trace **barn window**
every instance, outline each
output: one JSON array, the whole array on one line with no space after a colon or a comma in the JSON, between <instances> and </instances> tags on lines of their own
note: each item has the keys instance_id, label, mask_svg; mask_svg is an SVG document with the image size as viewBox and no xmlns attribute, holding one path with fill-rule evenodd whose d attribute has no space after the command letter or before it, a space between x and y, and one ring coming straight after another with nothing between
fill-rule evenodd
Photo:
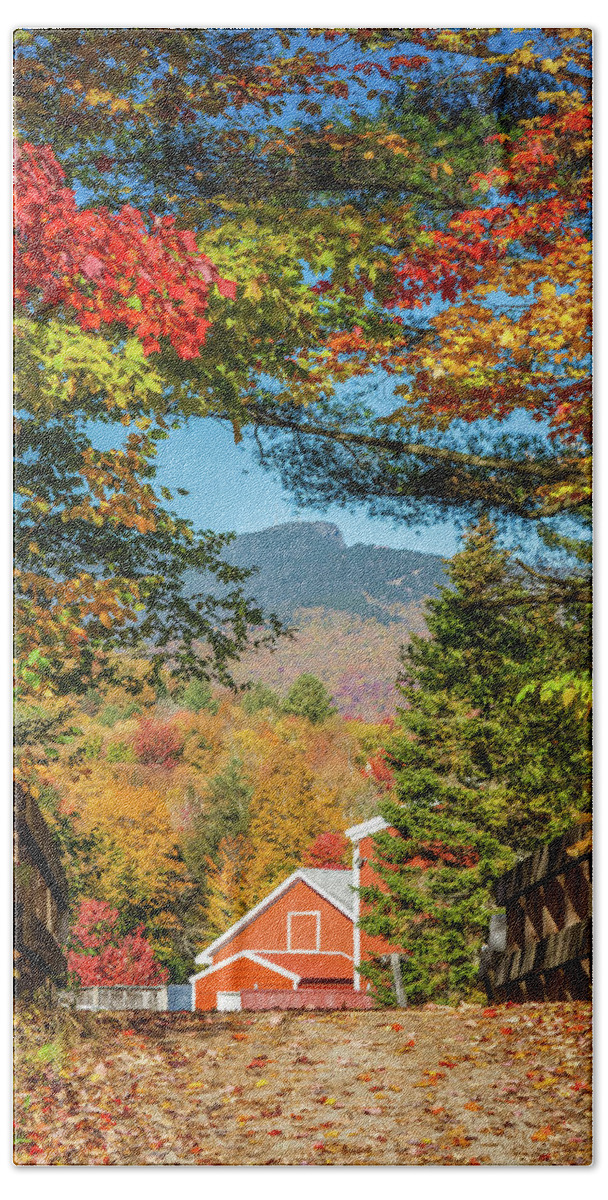
<instances>
[{"instance_id":1,"label":"barn window","mask_svg":"<svg viewBox=\"0 0 608 1200\"><path fill-rule=\"evenodd\" d=\"M287 950L311 951L320 950L320 911L307 911L305 912L289 912L287 918Z\"/></svg>"}]
</instances>

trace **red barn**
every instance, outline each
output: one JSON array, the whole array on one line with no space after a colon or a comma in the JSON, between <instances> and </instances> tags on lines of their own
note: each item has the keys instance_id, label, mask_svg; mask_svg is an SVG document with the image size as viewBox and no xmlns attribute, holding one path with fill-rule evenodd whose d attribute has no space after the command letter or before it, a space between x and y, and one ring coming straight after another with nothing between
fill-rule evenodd
<instances>
[{"instance_id":1,"label":"red barn","mask_svg":"<svg viewBox=\"0 0 608 1200\"><path fill-rule=\"evenodd\" d=\"M364 994L358 966L365 954L390 952L382 939L368 937L358 929L360 902L356 887L367 884L372 874L373 834L387 827L381 816L346 831L354 845L353 870L305 868L297 870L196 957L196 963L204 969L192 977L195 1010L227 1010L245 1007L368 1007L372 1000Z\"/></svg>"}]
</instances>

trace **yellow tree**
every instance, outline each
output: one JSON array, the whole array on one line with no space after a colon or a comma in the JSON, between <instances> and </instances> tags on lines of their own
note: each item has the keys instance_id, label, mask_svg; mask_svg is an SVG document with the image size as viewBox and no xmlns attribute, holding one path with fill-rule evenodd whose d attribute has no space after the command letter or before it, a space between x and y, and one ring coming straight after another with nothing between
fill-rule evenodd
<instances>
[{"instance_id":1,"label":"yellow tree","mask_svg":"<svg viewBox=\"0 0 608 1200\"><path fill-rule=\"evenodd\" d=\"M216 861L208 857L206 927L207 934L214 937L223 932L240 917L244 914L247 908L244 898L251 851L251 845L245 837L225 837L220 844Z\"/></svg>"},{"instance_id":2,"label":"yellow tree","mask_svg":"<svg viewBox=\"0 0 608 1200\"><path fill-rule=\"evenodd\" d=\"M87 775L81 774L72 786L64 776L56 779L57 790L65 797L64 808L76 837L90 846L94 852L81 856L78 866L77 888L80 895L104 901L117 908L123 921L130 927L143 922L156 949L161 949L168 955L179 928L178 908L181 900L185 900L189 886L186 869L181 859L176 831L162 791L137 782L131 775L133 768L120 765L113 768L98 761Z\"/></svg>"},{"instance_id":3,"label":"yellow tree","mask_svg":"<svg viewBox=\"0 0 608 1200\"><path fill-rule=\"evenodd\" d=\"M330 830L343 831L346 823L338 789L319 783L306 761L305 750L296 727L286 720L268 731L263 741L263 753L256 772L251 807L250 837L252 849L243 894L248 905L253 904L275 885L302 864L305 852L318 834Z\"/></svg>"}]
</instances>

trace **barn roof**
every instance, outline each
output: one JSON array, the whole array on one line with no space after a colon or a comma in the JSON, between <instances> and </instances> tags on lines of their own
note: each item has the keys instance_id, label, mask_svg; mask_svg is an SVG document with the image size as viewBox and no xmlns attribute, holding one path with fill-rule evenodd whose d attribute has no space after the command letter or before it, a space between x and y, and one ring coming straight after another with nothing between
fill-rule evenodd
<instances>
[{"instance_id":1,"label":"barn roof","mask_svg":"<svg viewBox=\"0 0 608 1200\"><path fill-rule=\"evenodd\" d=\"M354 894L352 888L352 872L348 870L313 868L300 868L298 874L308 882L317 890L319 890L336 901L354 917Z\"/></svg>"},{"instance_id":2,"label":"barn roof","mask_svg":"<svg viewBox=\"0 0 608 1200\"><path fill-rule=\"evenodd\" d=\"M385 830L390 827L383 817L378 815L369 819L362 823L347 829L345 834L352 842L356 844L364 838L368 837Z\"/></svg>"},{"instance_id":3,"label":"barn roof","mask_svg":"<svg viewBox=\"0 0 608 1200\"><path fill-rule=\"evenodd\" d=\"M353 959L341 952L336 953L303 951L265 951L260 956L269 962L286 968L299 975L299 982L330 980L347 980L352 987L353 967Z\"/></svg>"}]
</instances>

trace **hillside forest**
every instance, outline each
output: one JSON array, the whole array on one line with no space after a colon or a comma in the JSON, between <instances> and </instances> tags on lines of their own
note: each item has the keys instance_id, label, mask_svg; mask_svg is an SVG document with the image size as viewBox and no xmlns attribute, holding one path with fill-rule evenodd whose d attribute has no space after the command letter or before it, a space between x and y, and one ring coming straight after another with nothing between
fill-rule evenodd
<instances>
[{"instance_id":1,"label":"hillside forest","mask_svg":"<svg viewBox=\"0 0 608 1200\"><path fill-rule=\"evenodd\" d=\"M145 683L136 699L119 681L108 689L91 689L82 697L23 710L21 736L28 744L18 763L18 774L28 778L35 763L35 783L29 783L62 845L74 911L72 964L84 981L148 982L157 977L179 982L188 978L195 954L299 866L350 866L351 846L342 833L347 826L374 814L388 775L380 752L390 721L372 723L339 717L322 682L304 673L283 698L259 681L241 695L213 694L209 685L195 679L180 688L161 682L160 694ZM113 963L90 952L114 946L123 949ZM144 676L146 663L133 660L120 666ZM58 740L52 730L60 715L65 731ZM146 938L134 945L129 939L143 926Z\"/></svg>"}]
</instances>

